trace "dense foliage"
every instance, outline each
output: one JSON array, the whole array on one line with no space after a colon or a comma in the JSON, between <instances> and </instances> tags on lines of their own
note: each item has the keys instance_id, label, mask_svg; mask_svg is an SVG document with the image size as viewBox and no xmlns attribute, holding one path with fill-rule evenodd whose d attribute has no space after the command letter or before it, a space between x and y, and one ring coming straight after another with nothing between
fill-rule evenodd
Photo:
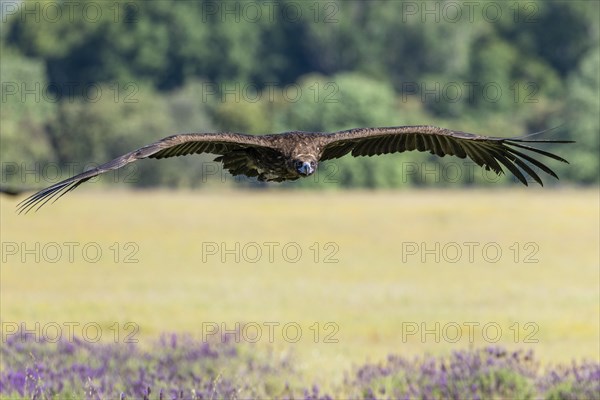
<instances>
[{"instance_id":1,"label":"dense foliage","mask_svg":"<svg viewBox=\"0 0 600 400\"><path fill-rule=\"evenodd\" d=\"M531 352L511 352L499 347L454 352L448 357L427 357L410 360L397 355L390 355L384 363L362 365L354 369L340 386L327 382L316 382L307 386L295 368L293 360L262 352L250 346L228 342L202 342L187 336L173 334L163 335L151 350L143 350L132 344L112 343L90 343L77 338L52 343L18 332L7 339L1 350L3 366L0 375L0 396L4 398L51 399L106 399L187 399L288 398L321 399L344 398L362 399L395 398L444 399L525 399L542 398L555 400L584 399L600 399L600 364L591 362L575 363L541 368Z\"/></svg>"},{"instance_id":2,"label":"dense foliage","mask_svg":"<svg viewBox=\"0 0 600 400\"><path fill-rule=\"evenodd\" d=\"M290 0L267 2L241 1L156 1L98 2L90 0L79 2L15 1L2 4L1 74L2 86L2 182L35 185L27 171L38 171L48 162L64 168L67 163L100 162L175 132L228 130L261 133L295 130L333 130L366 125L384 126L430 124L497 136L511 136L561 126L545 135L554 138L575 139L577 143L559 149L573 164L553 166L564 180L579 183L598 183L600 140L600 80L599 3L583 1L473 2L332 1L301 2ZM465 168L460 159L435 159L421 153L366 159L341 159L329 171L338 171L333 179L304 182L299 185L322 187L396 187L432 183L426 177L437 169L437 184L453 185L487 181L464 174L451 180L443 172L450 162ZM197 186L204 179L193 159L162 161L161 167L142 165L137 185Z\"/></svg>"}]
</instances>

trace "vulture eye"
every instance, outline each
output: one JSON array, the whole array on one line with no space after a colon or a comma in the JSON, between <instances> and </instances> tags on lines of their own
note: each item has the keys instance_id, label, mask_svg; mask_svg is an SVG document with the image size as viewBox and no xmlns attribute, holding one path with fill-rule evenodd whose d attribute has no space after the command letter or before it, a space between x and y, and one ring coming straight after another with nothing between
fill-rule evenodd
<instances>
[{"instance_id":1,"label":"vulture eye","mask_svg":"<svg viewBox=\"0 0 600 400\"><path fill-rule=\"evenodd\" d=\"M315 161L311 161L310 163L311 167L313 167L314 168L316 164Z\"/></svg>"},{"instance_id":2,"label":"vulture eye","mask_svg":"<svg viewBox=\"0 0 600 400\"><path fill-rule=\"evenodd\" d=\"M297 168L301 167L303 164L303 162L301 161L296 161L295 165L296 165Z\"/></svg>"}]
</instances>

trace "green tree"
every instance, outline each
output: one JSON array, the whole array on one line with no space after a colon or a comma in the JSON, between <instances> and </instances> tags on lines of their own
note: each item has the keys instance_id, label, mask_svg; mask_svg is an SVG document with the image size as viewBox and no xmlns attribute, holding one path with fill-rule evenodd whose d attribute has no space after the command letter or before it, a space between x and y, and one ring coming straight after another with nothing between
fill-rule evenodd
<instances>
[{"instance_id":1,"label":"green tree","mask_svg":"<svg viewBox=\"0 0 600 400\"><path fill-rule=\"evenodd\" d=\"M563 137L574 139L576 143L561 149L561 153L572 162L570 166L561 166L560 174L577 182L598 184L600 173L600 121L598 117L598 110L600 110L600 77L598 71L600 71L600 49L596 48L584 58L578 70L574 71L568 78L568 96L566 100L566 121L562 121L558 118L554 118L556 124L567 122L561 129Z\"/></svg>"},{"instance_id":2,"label":"green tree","mask_svg":"<svg viewBox=\"0 0 600 400\"><path fill-rule=\"evenodd\" d=\"M2 183L18 186L35 186L36 182L31 181L34 177L30 174L24 174L25 170L30 171L39 170L41 163L53 160L54 154L46 133L45 123L55 111L58 106L54 96L49 93L43 64L41 61L25 57L15 50L0 45L1 56L0 60L1 82L0 95L1 99L0 116L1 125L0 134L0 157L3 166L2 177Z\"/></svg>"}]
</instances>

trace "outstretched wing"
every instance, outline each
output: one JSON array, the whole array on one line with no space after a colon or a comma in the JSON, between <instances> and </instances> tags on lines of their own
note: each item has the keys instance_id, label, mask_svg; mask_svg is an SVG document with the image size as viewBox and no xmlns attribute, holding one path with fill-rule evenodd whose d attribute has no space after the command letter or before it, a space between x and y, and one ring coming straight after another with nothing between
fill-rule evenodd
<instances>
[{"instance_id":1,"label":"outstretched wing","mask_svg":"<svg viewBox=\"0 0 600 400\"><path fill-rule=\"evenodd\" d=\"M158 159L191 154L209 153L223 155L233 152L256 151L274 151L267 136L259 136L231 133L195 133L193 134L180 134L170 136L121 156L111 161L55 184L34 194L23 201L17 207L19 213L28 212L35 207L39 208L56 196L55 201L62 196L92 178L109 171L121 168L128 164L141 159L150 158Z\"/></svg>"},{"instance_id":2,"label":"outstretched wing","mask_svg":"<svg viewBox=\"0 0 600 400\"><path fill-rule=\"evenodd\" d=\"M338 158L350 153L354 156L368 156L417 150L423 152L428 152L439 156L452 155L462 158L469 158L487 170L491 169L499 175L504 173L502 165L512 172L523 184L528 185L525 174L529 175L538 183L543 186L542 180L529 164L534 165L550 175L558 179L557 175L548 167L538 160L518 149L522 149L563 162L568 163L565 159L546 151L531 146L524 143L572 143L572 141L558 140L543 140L529 139L530 135L522 137L512 138L489 137L478 135L431 126L402 126L383 128L360 128L337 132L325 135L321 160Z\"/></svg>"}]
</instances>

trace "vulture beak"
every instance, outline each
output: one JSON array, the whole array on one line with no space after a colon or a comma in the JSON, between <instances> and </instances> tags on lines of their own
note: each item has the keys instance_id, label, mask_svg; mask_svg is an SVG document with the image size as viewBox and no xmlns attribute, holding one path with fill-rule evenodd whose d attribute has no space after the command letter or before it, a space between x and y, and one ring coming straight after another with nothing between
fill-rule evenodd
<instances>
[{"instance_id":1,"label":"vulture beak","mask_svg":"<svg viewBox=\"0 0 600 400\"><path fill-rule=\"evenodd\" d=\"M307 176L311 175L314 171L314 168L312 167L310 162L303 162L297 169L298 172L303 175Z\"/></svg>"}]
</instances>

